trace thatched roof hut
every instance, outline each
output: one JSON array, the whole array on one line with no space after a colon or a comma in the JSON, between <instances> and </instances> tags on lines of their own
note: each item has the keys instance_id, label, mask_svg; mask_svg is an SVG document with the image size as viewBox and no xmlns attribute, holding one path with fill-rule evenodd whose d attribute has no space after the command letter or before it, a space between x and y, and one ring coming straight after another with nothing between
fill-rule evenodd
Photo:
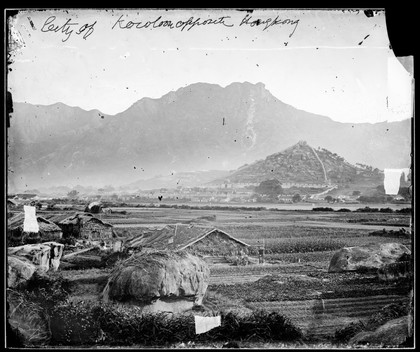
<instances>
[{"instance_id":1,"label":"thatched roof hut","mask_svg":"<svg viewBox=\"0 0 420 352\"><path fill-rule=\"evenodd\" d=\"M134 255L124 261L113 271L105 288L103 294L104 301L112 300L131 304L135 304L144 308L148 311L180 311L192 308L194 304L201 304L208 285L210 271L207 265L203 260L184 251L177 252L149 250Z\"/></svg>"},{"instance_id":2,"label":"thatched roof hut","mask_svg":"<svg viewBox=\"0 0 420 352\"><path fill-rule=\"evenodd\" d=\"M25 214L20 212L19 214L8 220L8 239L11 244L16 245L24 244L29 243L37 243L49 241L54 241L58 239L62 238L63 233L60 227L51 221L39 216L36 217L39 228L39 233L28 233L23 230L24 226Z\"/></svg>"},{"instance_id":3,"label":"thatched roof hut","mask_svg":"<svg viewBox=\"0 0 420 352\"><path fill-rule=\"evenodd\" d=\"M173 251L186 250L191 253L197 255L236 255L240 252L247 253L249 246L248 244L219 229L205 226L185 225L178 224L174 225L169 225L157 230L147 230L137 236L126 241L124 245L127 250L133 249L152 248L160 250L168 249Z\"/></svg>"},{"instance_id":4,"label":"thatched roof hut","mask_svg":"<svg viewBox=\"0 0 420 352\"><path fill-rule=\"evenodd\" d=\"M63 231L63 236L68 237L72 236L76 238L91 240L107 240L117 237L114 231L112 225L101 220L88 213L75 213L75 214L60 221L58 224Z\"/></svg>"}]
</instances>

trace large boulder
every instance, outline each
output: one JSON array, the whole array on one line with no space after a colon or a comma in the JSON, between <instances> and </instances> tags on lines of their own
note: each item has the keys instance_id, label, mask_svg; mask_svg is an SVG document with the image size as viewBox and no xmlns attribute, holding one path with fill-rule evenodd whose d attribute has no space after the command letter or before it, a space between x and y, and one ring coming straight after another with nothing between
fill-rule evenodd
<instances>
[{"instance_id":1,"label":"large boulder","mask_svg":"<svg viewBox=\"0 0 420 352\"><path fill-rule=\"evenodd\" d=\"M17 257L18 256L8 255L7 282L7 287L14 288L24 283L32 277L36 270L36 266L26 259Z\"/></svg>"},{"instance_id":2,"label":"large boulder","mask_svg":"<svg viewBox=\"0 0 420 352\"><path fill-rule=\"evenodd\" d=\"M45 272L51 269L55 271L58 270L63 252L64 246L63 244L51 241L53 242L47 242L36 244L28 244L21 246L8 248L8 255L26 259L26 260L35 265L37 271L41 272Z\"/></svg>"},{"instance_id":3,"label":"large boulder","mask_svg":"<svg viewBox=\"0 0 420 352\"><path fill-rule=\"evenodd\" d=\"M349 340L349 345L359 345L368 344L376 346L396 347L404 343L409 335L408 323L409 321L407 315L399 318L389 321L372 332L365 331L359 333Z\"/></svg>"},{"instance_id":4,"label":"large boulder","mask_svg":"<svg viewBox=\"0 0 420 352\"><path fill-rule=\"evenodd\" d=\"M186 252L154 251L147 251L132 256L120 264L111 275L103 293L104 301L113 300L135 304L143 307L145 311L170 311L177 312L187 310L196 305L201 305L208 286L210 271L208 265L201 259Z\"/></svg>"},{"instance_id":5,"label":"large boulder","mask_svg":"<svg viewBox=\"0 0 420 352\"><path fill-rule=\"evenodd\" d=\"M363 269L378 269L386 265L398 262L401 257L406 254L412 254L406 246L399 243L384 243L382 244L371 244L363 246L349 247L345 247L334 254L330 262L328 272L334 272L355 271Z\"/></svg>"},{"instance_id":6,"label":"large boulder","mask_svg":"<svg viewBox=\"0 0 420 352\"><path fill-rule=\"evenodd\" d=\"M39 243L40 244L29 244L21 246L15 247L8 247L8 255L16 256L27 259L30 262L36 266L37 271L45 272L49 270L50 263L51 247L47 245Z\"/></svg>"}]
</instances>

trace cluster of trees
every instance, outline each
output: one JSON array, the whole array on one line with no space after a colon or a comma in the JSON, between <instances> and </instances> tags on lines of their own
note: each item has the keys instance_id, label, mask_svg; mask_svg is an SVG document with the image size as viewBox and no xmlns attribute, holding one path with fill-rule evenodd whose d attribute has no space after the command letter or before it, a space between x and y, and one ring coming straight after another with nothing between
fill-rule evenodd
<instances>
[{"instance_id":1,"label":"cluster of trees","mask_svg":"<svg viewBox=\"0 0 420 352\"><path fill-rule=\"evenodd\" d=\"M254 191L258 201L277 201L279 195L284 194L284 189L283 191L282 184L276 179L267 180L263 181L256 187ZM299 202L303 199L297 192L292 198L293 203Z\"/></svg>"},{"instance_id":2,"label":"cluster of trees","mask_svg":"<svg viewBox=\"0 0 420 352\"><path fill-rule=\"evenodd\" d=\"M334 203L339 201L338 199L331 196L332 195L328 195L323 199L329 203Z\"/></svg>"}]
</instances>

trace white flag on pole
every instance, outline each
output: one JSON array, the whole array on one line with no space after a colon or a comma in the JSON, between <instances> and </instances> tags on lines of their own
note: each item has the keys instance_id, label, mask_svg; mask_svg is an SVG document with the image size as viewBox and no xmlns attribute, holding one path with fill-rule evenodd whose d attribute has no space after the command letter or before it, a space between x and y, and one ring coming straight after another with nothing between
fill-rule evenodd
<instances>
[{"instance_id":1,"label":"white flag on pole","mask_svg":"<svg viewBox=\"0 0 420 352\"><path fill-rule=\"evenodd\" d=\"M199 334L204 333L208 331L221 325L221 316L209 317L198 316L194 316L195 320L195 324L196 334Z\"/></svg>"},{"instance_id":2,"label":"white flag on pole","mask_svg":"<svg viewBox=\"0 0 420 352\"><path fill-rule=\"evenodd\" d=\"M24 222L23 231L26 232L33 232L37 233L39 230L39 226L36 217L36 208L33 206L24 206L24 211L25 215Z\"/></svg>"}]
</instances>

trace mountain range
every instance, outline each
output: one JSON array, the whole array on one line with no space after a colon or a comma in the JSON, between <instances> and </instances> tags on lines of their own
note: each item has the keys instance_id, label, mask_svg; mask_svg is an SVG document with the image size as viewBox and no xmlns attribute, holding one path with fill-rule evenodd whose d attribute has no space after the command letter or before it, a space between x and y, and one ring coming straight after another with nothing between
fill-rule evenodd
<instances>
[{"instance_id":1,"label":"mountain range","mask_svg":"<svg viewBox=\"0 0 420 352\"><path fill-rule=\"evenodd\" d=\"M207 83L196 83L170 92L158 99L142 98L123 112L113 115L104 114L98 110L89 111L59 103L48 106L14 102L8 133L8 189L15 189L76 184L100 186L108 184L115 185L138 183L158 175L163 177L182 172L213 170L233 170L244 164L253 163L303 140L315 148L322 147L335 152L351 163L363 163L380 169L409 167L411 147L411 121L368 123L340 123L323 116L296 109L273 96L262 83L253 84L246 82L231 84L225 87Z\"/></svg>"}]
</instances>

